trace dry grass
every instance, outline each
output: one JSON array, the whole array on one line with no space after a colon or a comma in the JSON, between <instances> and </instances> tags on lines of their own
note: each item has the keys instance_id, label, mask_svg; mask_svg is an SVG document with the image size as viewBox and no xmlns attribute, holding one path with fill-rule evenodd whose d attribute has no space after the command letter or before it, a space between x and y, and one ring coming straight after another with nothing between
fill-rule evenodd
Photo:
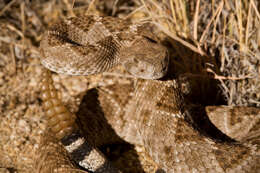
<instances>
[{"instance_id":1,"label":"dry grass","mask_svg":"<svg viewBox=\"0 0 260 173\"><path fill-rule=\"evenodd\" d=\"M143 8L146 9L149 18L169 37L196 53L191 55L186 53L186 51L177 52L173 57L175 64L184 68L184 75L202 79L206 76L219 81L224 96L228 105L260 106L260 63L259 24L260 16L258 10L260 6L259 2L253 0L247 1L237 0L239 1L225 0L212 0L210 4L206 1L183 1L179 0L167 1L169 0L157 1L149 0L143 1Z\"/></svg>"},{"instance_id":2,"label":"dry grass","mask_svg":"<svg viewBox=\"0 0 260 173\"><path fill-rule=\"evenodd\" d=\"M134 0L130 1L122 0L50 0L46 1L40 0L31 1L27 0L0 0L0 140L0 171L19 172L30 172L32 168L32 156L37 150L40 134L44 128L44 123L38 86L40 73L38 48L41 35L47 26L60 19L70 16L78 16L88 14L111 15L134 20L152 21L163 33L158 34L167 44L171 53L171 57L175 68L170 70L183 82L184 92L192 100L197 97L202 98L199 103L204 104L219 104L224 97L227 105L243 105L260 107L260 26L260 15L258 10L260 6L258 0L214 0L208 1L160 0ZM70 99L70 95L76 96L84 90L76 92L69 85L82 84L81 78L73 80L57 75L56 79L59 89L63 89L65 101L79 101ZM67 86L60 81L65 78L71 83ZM221 89L221 95L215 94L219 85ZM77 109L77 105L73 105L72 109Z\"/></svg>"}]
</instances>

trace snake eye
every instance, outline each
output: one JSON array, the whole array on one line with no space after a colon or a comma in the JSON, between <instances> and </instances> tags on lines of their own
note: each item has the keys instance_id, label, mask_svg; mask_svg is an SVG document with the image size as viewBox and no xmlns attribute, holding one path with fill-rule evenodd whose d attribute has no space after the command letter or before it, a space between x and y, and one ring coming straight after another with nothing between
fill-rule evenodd
<instances>
[{"instance_id":1,"label":"snake eye","mask_svg":"<svg viewBox=\"0 0 260 173\"><path fill-rule=\"evenodd\" d=\"M157 43L157 41L149 37L145 36L143 37L145 38L149 41L153 43Z\"/></svg>"}]
</instances>

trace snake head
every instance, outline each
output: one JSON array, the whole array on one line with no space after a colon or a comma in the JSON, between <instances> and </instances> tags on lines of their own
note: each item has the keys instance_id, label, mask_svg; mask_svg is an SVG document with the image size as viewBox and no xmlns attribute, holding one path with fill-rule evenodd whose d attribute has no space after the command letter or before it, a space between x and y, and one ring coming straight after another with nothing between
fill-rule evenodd
<instances>
[{"instance_id":1,"label":"snake head","mask_svg":"<svg viewBox=\"0 0 260 173\"><path fill-rule=\"evenodd\" d=\"M161 78L166 75L168 68L169 61L169 57L168 50L162 45L153 39L145 36L140 36L132 42L130 46L126 48L123 52L122 61L121 61L126 70L133 75L138 78L149 79L157 79Z\"/></svg>"}]
</instances>

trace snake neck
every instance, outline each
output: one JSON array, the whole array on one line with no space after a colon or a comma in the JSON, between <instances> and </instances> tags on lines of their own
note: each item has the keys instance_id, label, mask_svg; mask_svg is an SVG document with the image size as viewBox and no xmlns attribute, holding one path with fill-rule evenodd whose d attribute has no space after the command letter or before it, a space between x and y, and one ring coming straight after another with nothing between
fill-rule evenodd
<instances>
[{"instance_id":1,"label":"snake neck","mask_svg":"<svg viewBox=\"0 0 260 173\"><path fill-rule=\"evenodd\" d=\"M137 110L143 112L144 110L154 108L154 110L164 110L168 112L177 113L179 116L179 118L184 118L184 100L182 95L181 94L179 86L177 81L175 80L165 80L167 81L159 80L152 80L138 79L136 82L135 93L135 97L137 105L140 105Z\"/></svg>"}]
</instances>

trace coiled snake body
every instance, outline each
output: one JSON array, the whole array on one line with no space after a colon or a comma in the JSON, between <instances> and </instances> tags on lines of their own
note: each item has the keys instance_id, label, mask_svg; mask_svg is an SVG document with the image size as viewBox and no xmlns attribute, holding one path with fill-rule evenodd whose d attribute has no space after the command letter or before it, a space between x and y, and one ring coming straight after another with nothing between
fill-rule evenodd
<instances>
[{"instance_id":1,"label":"coiled snake body","mask_svg":"<svg viewBox=\"0 0 260 173\"><path fill-rule=\"evenodd\" d=\"M99 100L108 121L112 125L121 127L115 129L119 136L132 143L142 144L155 162L166 172L260 172L259 132L260 111L254 108L247 117L243 115L233 115L234 120L249 119L250 126L246 129L251 136L243 142L217 142L199 133L191 124L189 110L183 100L177 80L166 78L160 80L167 72L169 59L167 49L159 43L150 31L142 24L136 24L120 19L109 17L87 16L78 18L70 18L55 24L45 33L40 47L42 55L41 63L47 68L55 72L73 75L89 75L103 72L121 64L131 74L137 78L134 86L127 86L131 92L123 93L121 88L117 86L106 87L100 89ZM49 72L45 72L42 86L44 105L48 119L49 128L63 144L73 159L88 170L99 172L117 172L98 150L88 144L80 134L79 129L75 123L75 116L68 111L56 97L55 90L52 85L49 76ZM51 168L63 172L78 172L70 160L68 155L64 154L63 162ZM48 172L47 162L44 166L38 166L39 172ZM220 122L220 117L213 118ZM128 96L120 98L120 94ZM124 123L120 124L120 117ZM83 150L81 154L79 148Z\"/></svg>"}]
</instances>

